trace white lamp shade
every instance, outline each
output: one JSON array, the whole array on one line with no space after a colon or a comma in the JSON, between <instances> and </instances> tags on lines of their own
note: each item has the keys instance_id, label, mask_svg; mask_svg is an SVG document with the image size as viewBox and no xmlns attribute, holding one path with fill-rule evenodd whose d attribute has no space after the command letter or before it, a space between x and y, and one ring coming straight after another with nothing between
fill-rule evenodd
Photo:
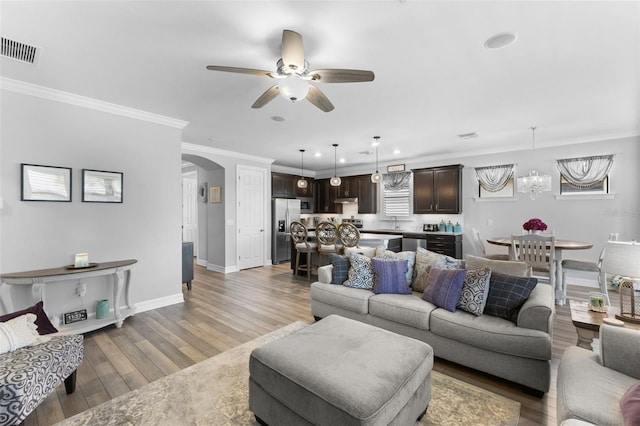
<instances>
[{"instance_id":1,"label":"white lamp shade","mask_svg":"<svg viewBox=\"0 0 640 426\"><path fill-rule=\"evenodd\" d=\"M280 79L278 83L279 93L281 96L293 102L304 99L307 95L309 90L309 85L308 81L302 79L296 76L290 76L285 78Z\"/></svg>"},{"instance_id":2,"label":"white lamp shade","mask_svg":"<svg viewBox=\"0 0 640 426\"><path fill-rule=\"evenodd\" d=\"M376 171L376 172L371 175L371 180L372 182L377 184L381 182L382 178L382 175Z\"/></svg>"},{"instance_id":3,"label":"white lamp shade","mask_svg":"<svg viewBox=\"0 0 640 426\"><path fill-rule=\"evenodd\" d=\"M330 185L333 186L340 186L341 182L341 178L336 176L335 176L330 179Z\"/></svg>"},{"instance_id":4,"label":"white lamp shade","mask_svg":"<svg viewBox=\"0 0 640 426\"><path fill-rule=\"evenodd\" d=\"M308 187L308 180L307 182L304 178L300 178L297 182L297 187L303 189Z\"/></svg>"},{"instance_id":5,"label":"white lamp shade","mask_svg":"<svg viewBox=\"0 0 640 426\"><path fill-rule=\"evenodd\" d=\"M612 241L608 241L606 245L602 268L604 272L630 278L640 278L640 243L634 242Z\"/></svg>"}]
</instances>

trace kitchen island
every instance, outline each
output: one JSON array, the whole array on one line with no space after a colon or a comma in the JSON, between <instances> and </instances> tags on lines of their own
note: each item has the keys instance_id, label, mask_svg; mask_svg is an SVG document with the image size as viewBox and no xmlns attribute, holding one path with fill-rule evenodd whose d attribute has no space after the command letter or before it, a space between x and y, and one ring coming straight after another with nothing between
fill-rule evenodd
<instances>
[{"instance_id":1,"label":"kitchen island","mask_svg":"<svg viewBox=\"0 0 640 426\"><path fill-rule=\"evenodd\" d=\"M401 251L402 245L402 233L400 232L395 234L383 233L378 233L374 232L361 232L359 244L360 247L376 247L381 246L388 250L396 252ZM292 243L291 269L295 268L296 251ZM309 242L316 242L315 232L308 230ZM317 264L317 253L312 253L312 263ZM306 255L302 253L300 261L303 265L306 261ZM328 259L325 255L323 259Z\"/></svg>"}]
</instances>

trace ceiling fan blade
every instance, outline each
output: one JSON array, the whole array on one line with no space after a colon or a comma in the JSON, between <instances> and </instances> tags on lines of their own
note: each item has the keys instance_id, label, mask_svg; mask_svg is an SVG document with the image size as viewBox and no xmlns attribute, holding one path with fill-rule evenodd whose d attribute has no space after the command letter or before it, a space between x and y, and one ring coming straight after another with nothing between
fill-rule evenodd
<instances>
[{"instance_id":1,"label":"ceiling fan blade","mask_svg":"<svg viewBox=\"0 0 640 426\"><path fill-rule=\"evenodd\" d=\"M270 71L254 69L224 66L220 66L208 65L206 68L213 71L219 71L236 73L253 75L262 76L271 76L272 72Z\"/></svg>"},{"instance_id":2,"label":"ceiling fan blade","mask_svg":"<svg viewBox=\"0 0 640 426\"><path fill-rule=\"evenodd\" d=\"M306 97L307 100L320 109L325 112L329 112L335 109L333 105L322 91L316 87L312 85L309 86L309 91Z\"/></svg>"},{"instance_id":3,"label":"ceiling fan blade","mask_svg":"<svg viewBox=\"0 0 640 426\"><path fill-rule=\"evenodd\" d=\"M375 77L374 72L366 70L342 69L322 69L320 70L315 70L308 73L312 78L313 81L321 83L338 83L361 82L373 81Z\"/></svg>"},{"instance_id":4,"label":"ceiling fan blade","mask_svg":"<svg viewBox=\"0 0 640 426\"><path fill-rule=\"evenodd\" d=\"M255 109L260 108L270 102L278 96L279 91L278 85L275 85L266 90L254 103L251 107Z\"/></svg>"},{"instance_id":5,"label":"ceiling fan blade","mask_svg":"<svg viewBox=\"0 0 640 426\"><path fill-rule=\"evenodd\" d=\"M283 63L293 69L298 69L303 70L305 67L305 61L302 37L299 33L289 30L283 30L281 52Z\"/></svg>"}]
</instances>

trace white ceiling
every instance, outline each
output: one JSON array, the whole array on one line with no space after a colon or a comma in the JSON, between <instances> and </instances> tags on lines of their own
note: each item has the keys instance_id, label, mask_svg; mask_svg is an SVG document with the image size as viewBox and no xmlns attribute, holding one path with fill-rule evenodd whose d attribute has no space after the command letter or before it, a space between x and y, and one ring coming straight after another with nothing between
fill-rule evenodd
<instances>
[{"instance_id":1,"label":"white ceiling","mask_svg":"<svg viewBox=\"0 0 640 426\"><path fill-rule=\"evenodd\" d=\"M299 168L301 147L306 149L305 168L325 171L333 168L333 143L339 143L338 155L346 159L345 166L374 162L374 156L358 154L369 149L374 134L382 137L379 154L381 163L411 158L531 149L531 126L537 126L536 147L640 135L640 2L530 2L382 1L103 1L1 1L1 36L42 47L36 66L1 58L2 76L188 121L182 141L276 159L276 164ZM276 70L283 28L302 33L306 56L312 68L350 68L374 70L376 77L372 83L317 84L335 105L335 110L326 114L305 101L293 104L280 97L261 109L250 109L251 104L274 82L271 78L207 71L206 64ZM510 47L489 51L482 45L490 36L507 31L515 32L519 39ZM480 137L463 141L455 135L476 131ZM274 115L288 118L283 123L271 120ZM319 151L321 159L309 154Z\"/></svg>"}]
</instances>

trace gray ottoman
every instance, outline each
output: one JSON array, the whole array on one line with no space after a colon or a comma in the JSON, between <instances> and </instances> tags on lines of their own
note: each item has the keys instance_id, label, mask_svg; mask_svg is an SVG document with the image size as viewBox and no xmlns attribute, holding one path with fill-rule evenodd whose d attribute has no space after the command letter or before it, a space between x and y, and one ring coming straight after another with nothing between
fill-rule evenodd
<instances>
[{"instance_id":1,"label":"gray ottoman","mask_svg":"<svg viewBox=\"0 0 640 426\"><path fill-rule=\"evenodd\" d=\"M260 423L273 426L288 425L413 425L425 412L431 397L431 372L433 364L433 349L425 343L356 321L335 315L331 315L288 336L255 349L251 354L249 364L249 407Z\"/></svg>"}]
</instances>

